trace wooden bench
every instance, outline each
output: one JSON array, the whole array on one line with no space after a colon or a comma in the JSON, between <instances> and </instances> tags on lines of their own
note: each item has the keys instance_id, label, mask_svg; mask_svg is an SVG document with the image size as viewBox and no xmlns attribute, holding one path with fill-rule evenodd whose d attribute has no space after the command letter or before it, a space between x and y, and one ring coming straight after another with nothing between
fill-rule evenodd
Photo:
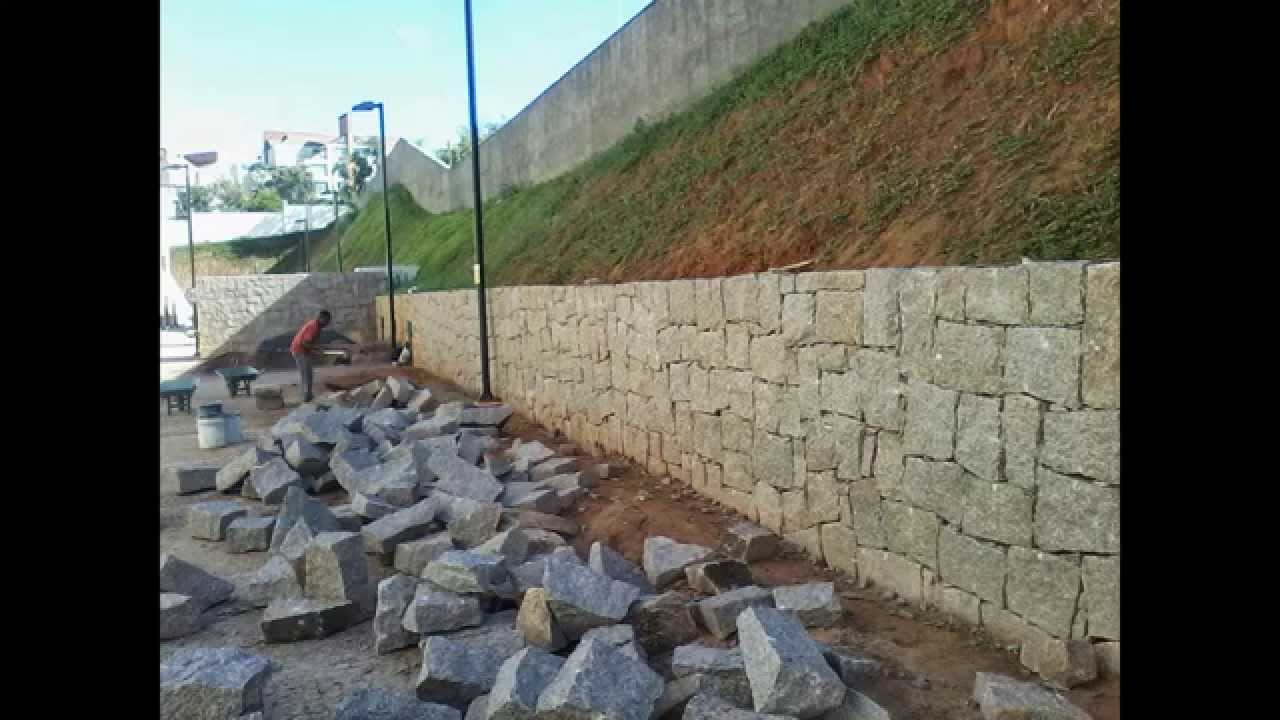
<instances>
[{"instance_id":1,"label":"wooden bench","mask_svg":"<svg viewBox=\"0 0 1280 720\"><path fill-rule=\"evenodd\" d=\"M166 402L166 414L170 416L175 407L180 411L191 412L191 398L196 388L196 384L194 378L181 378L172 380L160 382L160 398Z\"/></svg>"}]
</instances>

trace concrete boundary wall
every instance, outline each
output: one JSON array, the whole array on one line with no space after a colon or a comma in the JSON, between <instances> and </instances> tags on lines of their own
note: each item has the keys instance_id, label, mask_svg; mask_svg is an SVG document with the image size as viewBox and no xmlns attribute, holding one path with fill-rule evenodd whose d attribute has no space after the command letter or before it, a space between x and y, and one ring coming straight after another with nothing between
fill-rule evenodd
<instances>
[{"instance_id":1,"label":"concrete boundary wall","mask_svg":"<svg viewBox=\"0 0 1280 720\"><path fill-rule=\"evenodd\" d=\"M505 287L489 292L493 392L539 423L562 431L586 449L627 456L656 475L669 475L772 529L830 566L987 629L1005 643L1020 646L1024 663L1035 669L1064 661L1067 640L1087 638L1109 665L1119 656L1119 265L1067 262L992 268L923 268L776 274L614 285ZM476 293L469 289L398 297L397 321L413 325L414 364L479 392Z\"/></svg>"},{"instance_id":2,"label":"concrete boundary wall","mask_svg":"<svg viewBox=\"0 0 1280 720\"><path fill-rule=\"evenodd\" d=\"M851 0L655 0L548 88L481 145L481 169L485 199L510 186L533 184L554 178L620 141L641 120L652 122L684 108L733 77L735 73L797 35L806 26L849 4ZM390 149L387 181L404 185L421 207L436 213L473 206L470 161L448 168L403 139ZM364 200L382 189L380 183L370 182Z\"/></svg>"},{"instance_id":3,"label":"concrete boundary wall","mask_svg":"<svg viewBox=\"0 0 1280 720\"><path fill-rule=\"evenodd\" d=\"M188 292L188 297L196 302L200 328L200 347L202 358L213 358L226 353L254 354L263 341L286 333L293 334L321 309L327 309L334 315L331 329L357 342L372 342L378 339L374 298L387 290L385 276L369 273L301 273L198 277L196 289Z\"/></svg>"}]
</instances>

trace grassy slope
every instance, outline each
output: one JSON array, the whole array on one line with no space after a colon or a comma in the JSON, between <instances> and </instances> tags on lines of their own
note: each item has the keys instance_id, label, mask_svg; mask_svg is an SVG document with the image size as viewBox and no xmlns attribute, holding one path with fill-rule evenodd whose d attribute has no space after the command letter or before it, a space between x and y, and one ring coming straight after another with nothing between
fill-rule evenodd
<instances>
[{"instance_id":1,"label":"grassy slope","mask_svg":"<svg viewBox=\"0 0 1280 720\"><path fill-rule=\"evenodd\" d=\"M743 272L814 257L820 267L1006 262L1021 256L1046 259L1119 257L1118 1L1083 2L1048 19L1017 17L1003 3L972 0L884 0L858 3L814 26L684 112L651 126L640 126L619 144L558 179L513 191L485 204L486 258L493 283L567 282L599 277L615 280ZM420 209L402 187L394 187L390 199L396 263L418 263L420 289L461 287L470 283L473 239L470 211L432 214ZM377 195L342 234L344 265L381 263L385 260L382 197ZM336 249L330 239L317 244L313 268L336 268Z\"/></svg>"}]
</instances>

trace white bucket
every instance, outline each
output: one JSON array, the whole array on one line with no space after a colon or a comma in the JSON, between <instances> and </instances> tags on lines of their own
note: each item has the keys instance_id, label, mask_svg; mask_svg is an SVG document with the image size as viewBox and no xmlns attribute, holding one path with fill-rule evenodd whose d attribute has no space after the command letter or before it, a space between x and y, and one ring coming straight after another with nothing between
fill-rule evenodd
<instances>
[{"instance_id":1,"label":"white bucket","mask_svg":"<svg viewBox=\"0 0 1280 720\"><path fill-rule=\"evenodd\" d=\"M227 444L237 444L244 440L241 428L241 416L236 412L235 414L224 414L226 428L225 432Z\"/></svg>"},{"instance_id":2,"label":"white bucket","mask_svg":"<svg viewBox=\"0 0 1280 720\"><path fill-rule=\"evenodd\" d=\"M219 416L208 418L197 418L198 446L202 449L213 449L227 446L227 425L225 416Z\"/></svg>"}]
</instances>

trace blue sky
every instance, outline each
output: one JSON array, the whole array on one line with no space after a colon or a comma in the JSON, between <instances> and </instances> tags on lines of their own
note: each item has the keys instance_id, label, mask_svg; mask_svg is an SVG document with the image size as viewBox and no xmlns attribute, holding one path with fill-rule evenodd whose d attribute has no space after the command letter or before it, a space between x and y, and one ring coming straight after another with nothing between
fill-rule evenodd
<instances>
[{"instance_id":1,"label":"blue sky","mask_svg":"<svg viewBox=\"0 0 1280 720\"><path fill-rule=\"evenodd\" d=\"M250 163L259 152L264 129L337 133L337 116L361 100L385 101L388 135L424 140L430 149L456 137L456 127L468 123L463 0L382 0L376 4L353 0L161 0L161 146L178 153L218 150L221 160ZM480 122L511 117L630 18L649 4L649 0L473 0L478 106ZM352 130L357 134L377 134L377 113L354 113Z\"/></svg>"}]
</instances>

